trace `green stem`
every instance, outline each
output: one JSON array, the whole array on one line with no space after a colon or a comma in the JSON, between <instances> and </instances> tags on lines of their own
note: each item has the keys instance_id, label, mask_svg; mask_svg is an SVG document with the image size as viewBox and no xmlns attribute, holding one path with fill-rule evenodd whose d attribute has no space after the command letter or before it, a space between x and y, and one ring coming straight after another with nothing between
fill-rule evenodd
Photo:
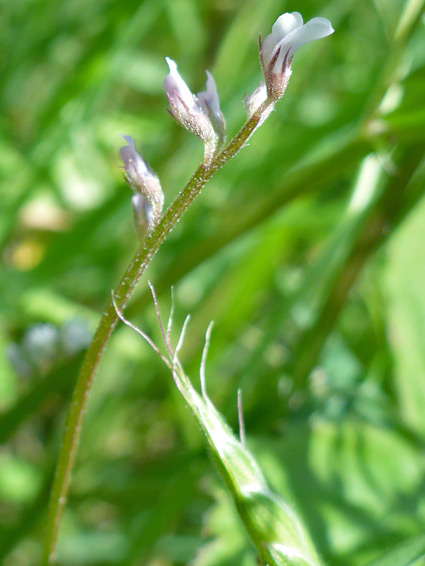
<instances>
[{"instance_id":1,"label":"green stem","mask_svg":"<svg viewBox=\"0 0 425 566\"><path fill-rule=\"evenodd\" d=\"M106 308L83 362L76 384L67 418L54 480L51 492L46 523L46 533L42 564L46 566L54 562L59 529L66 501L80 436L84 413L94 376L104 350L118 320L115 309L111 300ZM228 161L238 153L259 123L262 115L273 103L267 100L244 125L239 132L208 166L201 164L186 185L167 210L159 222L148 235L145 241L138 250L114 293L115 302L121 312L125 308L137 284L160 246L211 177Z\"/></svg>"}]
</instances>

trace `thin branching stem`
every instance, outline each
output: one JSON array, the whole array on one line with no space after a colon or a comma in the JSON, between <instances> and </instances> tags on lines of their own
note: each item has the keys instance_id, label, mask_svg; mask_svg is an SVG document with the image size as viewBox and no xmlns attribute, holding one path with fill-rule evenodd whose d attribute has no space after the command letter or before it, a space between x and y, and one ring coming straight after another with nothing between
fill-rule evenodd
<instances>
[{"instance_id":1,"label":"thin branching stem","mask_svg":"<svg viewBox=\"0 0 425 566\"><path fill-rule=\"evenodd\" d=\"M47 566L54 562L59 529L67 497L81 431L84 413L94 376L107 343L119 319L118 313L122 313L130 298L135 287L161 245L188 208L214 174L239 152L258 125L263 115L267 116L273 103L267 99L244 125L238 133L208 166L201 164L156 225L147 236L145 241L137 251L105 310L85 357L77 380L67 418L50 498L46 524L46 531L42 565Z\"/></svg>"},{"instance_id":2,"label":"thin branching stem","mask_svg":"<svg viewBox=\"0 0 425 566\"><path fill-rule=\"evenodd\" d=\"M139 328L126 319L122 313L119 310L117 306L113 297L112 296L112 301L117 314L120 320L130 328L139 334L148 344L166 365L171 371L171 364L168 358L164 356L160 350L149 336Z\"/></svg>"}]
</instances>

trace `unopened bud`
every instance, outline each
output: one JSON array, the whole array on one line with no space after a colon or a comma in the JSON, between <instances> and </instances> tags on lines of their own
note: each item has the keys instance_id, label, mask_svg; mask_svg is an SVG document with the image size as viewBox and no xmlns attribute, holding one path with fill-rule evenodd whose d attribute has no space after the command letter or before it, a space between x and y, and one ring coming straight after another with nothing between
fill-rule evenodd
<instances>
[{"instance_id":1,"label":"unopened bud","mask_svg":"<svg viewBox=\"0 0 425 566\"><path fill-rule=\"evenodd\" d=\"M136 152L133 138L129 136L122 136L129 145L120 148L120 154L124 164L125 176L127 182L135 194L132 200L136 231L140 237L145 235L148 229L160 219L164 200L162 189L158 178L151 168L140 155Z\"/></svg>"},{"instance_id":2,"label":"unopened bud","mask_svg":"<svg viewBox=\"0 0 425 566\"><path fill-rule=\"evenodd\" d=\"M148 232L150 227L153 222L153 208L146 198L141 194L135 193L132 198L133 218L133 222L134 228L139 239L142 241Z\"/></svg>"},{"instance_id":3,"label":"unopened bud","mask_svg":"<svg viewBox=\"0 0 425 566\"><path fill-rule=\"evenodd\" d=\"M267 90L266 85L261 81L256 90L250 95L245 95L243 101L244 107L249 120L252 116L260 107L267 99Z\"/></svg>"},{"instance_id":4,"label":"unopened bud","mask_svg":"<svg viewBox=\"0 0 425 566\"><path fill-rule=\"evenodd\" d=\"M170 112L177 122L200 139L204 144L204 163L209 164L216 153L223 143L225 135L225 122L220 110L219 99L215 83L211 74L207 72L207 83L205 92L200 92L198 96L194 95L180 75L175 62L167 56L166 60L170 71L164 80L164 88L170 104Z\"/></svg>"},{"instance_id":5,"label":"unopened bud","mask_svg":"<svg viewBox=\"0 0 425 566\"><path fill-rule=\"evenodd\" d=\"M224 117L221 111L219 97L215 81L213 77L209 71L206 71L207 78L206 85L206 90L198 93L197 97L210 119L212 125L219 139L221 146L224 142L225 138L226 125Z\"/></svg>"}]
</instances>

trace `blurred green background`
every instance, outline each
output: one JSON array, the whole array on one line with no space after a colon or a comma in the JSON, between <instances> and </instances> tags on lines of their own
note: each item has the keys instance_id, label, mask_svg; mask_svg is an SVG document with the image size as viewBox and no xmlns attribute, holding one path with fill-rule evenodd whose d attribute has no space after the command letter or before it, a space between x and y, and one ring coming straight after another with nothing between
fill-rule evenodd
<instances>
[{"instance_id":1,"label":"blurred green background","mask_svg":"<svg viewBox=\"0 0 425 566\"><path fill-rule=\"evenodd\" d=\"M135 137L137 147L161 178L168 205L201 160L202 145L169 118L162 86L166 55L173 58L194 92L204 89L206 68L214 73L231 137L244 121L242 100L260 81L257 48L258 32L265 36L281 12L299 10L306 20L317 15L331 19L336 34L303 48L295 57L291 81L284 99L246 147L210 183L157 254L148 272L166 317L174 285L177 329L189 311L192 319L182 357L187 372L196 382L205 328L215 319L207 370L209 394L231 425L237 429L236 390L242 388L248 441L273 486L299 507L326 564L360 566L395 542L423 531L425 520L425 198L425 24L422 0L202 0L64 0L0 1L0 173L1 183L0 236L2 243L0 338L0 562L6 566L38 565L48 495L67 407L83 353L113 287L117 284L137 245L131 222L131 192L124 183L118 155L122 133ZM234 509L211 464L194 421L178 395L166 369L139 336L121 325L116 331L101 364L89 402L79 454L61 532L58 557L60 565L241 566L255 564L255 556ZM158 342L161 340L145 278L125 314Z\"/></svg>"}]
</instances>

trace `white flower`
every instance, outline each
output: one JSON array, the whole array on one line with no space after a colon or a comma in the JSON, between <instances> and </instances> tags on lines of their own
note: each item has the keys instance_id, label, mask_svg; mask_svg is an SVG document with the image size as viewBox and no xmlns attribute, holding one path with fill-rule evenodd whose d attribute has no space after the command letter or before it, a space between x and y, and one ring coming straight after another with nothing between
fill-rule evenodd
<instances>
[{"instance_id":1,"label":"white flower","mask_svg":"<svg viewBox=\"0 0 425 566\"><path fill-rule=\"evenodd\" d=\"M164 80L164 86L170 105L170 113L181 125L199 138L205 144L205 163L210 162L216 152L221 146L224 140L225 122L220 110L219 98L214 80L211 74L207 71L206 91L200 92L196 97L191 91L180 75L175 62L167 56L166 60L170 71Z\"/></svg>"},{"instance_id":2,"label":"white flower","mask_svg":"<svg viewBox=\"0 0 425 566\"><path fill-rule=\"evenodd\" d=\"M316 17L304 24L302 16L297 12L283 14L277 19L272 28L272 32L260 44L260 58L269 96L275 101L282 96L286 88L291 72L291 64L294 53L302 46L308 43L328 36L334 32L331 23L326 18Z\"/></svg>"},{"instance_id":3,"label":"white flower","mask_svg":"<svg viewBox=\"0 0 425 566\"><path fill-rule=\"evenodd\" d=\"M154 222L158 221L161 215L164 199L162 189L158 178L150 167L135 149L135 144L133 138L129 136L121 136L129 144L120 148L120 153L124 166L126 180L135 194L132 199L136 230L140 236L142 233L141 226L149 226Z\"/></svg>"}]
</instances>

